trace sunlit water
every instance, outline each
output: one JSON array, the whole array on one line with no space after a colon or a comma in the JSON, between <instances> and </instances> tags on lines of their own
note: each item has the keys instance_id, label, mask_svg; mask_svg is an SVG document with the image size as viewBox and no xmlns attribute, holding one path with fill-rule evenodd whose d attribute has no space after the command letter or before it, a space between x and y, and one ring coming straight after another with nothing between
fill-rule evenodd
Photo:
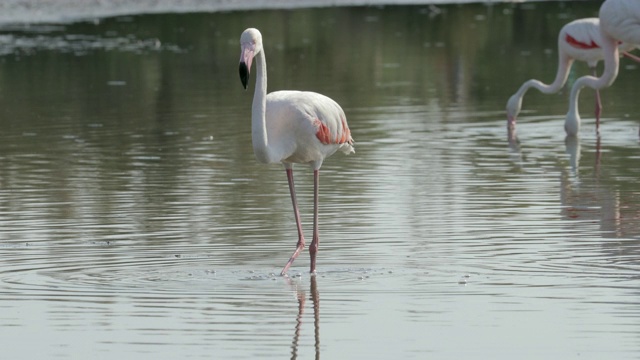
<instances>
[{"instance_id":1,"label":"sunlit water","mask_svg":"<svg viewBox=\"0 0 640 360\"><path fill-rule=\"evenodd\" d=\"M550 81L555 74L555 36L562 25L572 19L597 14L597 4L537 3L424 7L345 8L124 17L79 24L6 28L0 35L0 316L2 359L116 359L281 359L286 358L367 359L629 359L639 357L640 213L638 119L637 66L624 60L618 82L603 92L604 110L600 141L594 136L593 92L583 91L581 110L584 120L581 138L564 138L563 120L568 92L547 96L532 91L526 96L515 138L508 137L504 109L507 98L529 77ZM321 172L320 205L321 237L317 277L308 276L308 253L302 253L287 277L277 276L298 240L283 168L258 164L253 157L250 135L251 91L243 91L237 73L239 33L251 25L263 30L271 90L290 88L315 90L333 97L345 108L356 145L355 155L336 154L325 162ZM305 229L310 238L312 203L311 170L299 165L295 173ZM570 82L589 70L579 63Z\"/></svg>"}]
</instances>

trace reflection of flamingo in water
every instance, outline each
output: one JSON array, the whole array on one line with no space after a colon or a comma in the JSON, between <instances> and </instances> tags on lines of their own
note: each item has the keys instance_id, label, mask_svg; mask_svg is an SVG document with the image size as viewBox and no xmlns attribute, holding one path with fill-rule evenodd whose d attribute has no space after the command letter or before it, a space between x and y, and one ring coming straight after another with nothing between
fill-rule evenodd
<instances>
[{"instance_id":1,"label":"reflection of flamingo in water","mask_svg":"<svg viewBox=\"0 0 640 360\"><path fill-rule=\"evenodd\" d=\"M521 168L525 160L521 149L520 142L517 136L515 127L508 127L508 135L507 139L508 141L509 153L511 160Z\"/></svg>"},{"instance_id":2,"label":"reflection of flamingo in water","mask_svg":"<svg viewBox=\"0 0 640 360\"><path fill-rule=\"evenodd\" d=\"M317 281L315 275L310 278L310 285L311 299L313 304L314 320L315 356L316 360L320 358L320 346L319 320L319 294L317 286ZM306 301L306 293L301 290L297 290L298 306L298 313L296 317L296 323L294 335L292 342L292 360L297 359L300 334L301 331L302 319L304 312L304 308Z\"/></svg>"},{"instance_id":3,"label":"reflection of flamingo in water","mask_svg":"<svg viewBox=\"0 0 640 360\"><path fill-rule=\"evenodd\" d=\"M319 170L325 158L339 150L347 154L354 152L353 143L344 112L336 102L325 96L314 92L284 91L273 92L267 95L267 83L266 64L261 33L256 29L251 28L244 31L241 36L241 54L239 70L242 83L246 90L252 61L256 59L257 76L252 108L252 139L255 156L261 163L282 163L286 170L298 233L298 243L295 251L281 272L283 276L305 245L296 196L293 177L293 163L310 164L314 172L314 205L313 238L309 248L310 256L310 272L315 272L319 238L318 229L318 204Z\"/></svg>"},{"instance_id":4,"label":"reflection of flamingo in water","mask_svg":"<svg viewBox=\"0 0 640 360\"><path fill-rule=\"evenodd\" d=\"M581 155L581 151L580 138L574 135L567 135L565 138L565 142L566 152L569 156L569 161L572 172L576 175L578 175L578 172ZM600 165L601 157L601 142L600 137L597 137L595 145L595 158L594 169L596 174L599 174Z\"/></svg>"},{"instance_id":5,"label":"reflection of flamingo in water","mask_svg":"<svg viewBox=\"0 0 640 360\"><path fill-rule=\"evenodd\" d=\"M592 70L595 77L597 62L603 59L603 53L600 47L601 41L598 18L586 18L572 21L562 28L558 36L558 69L553 83L547 84L535 79L531 79L522 84L516 93L509 98L506 107L509 127L513 127L522 105L522 100L527 91L533 87L546 94L557 93L563 87L567 80L569 72L575 60L586 62ZM596 132L599 128L599 121L602 108L599 91L596 90L596 104L595 108L596 126ZM624 55L640 62L640 59L625 51L633 49L634 45L620 44Z\"/></svg>"},{"instance_id":6,"label":"reflection of flamingo in water","mask_svg":"<svg viewBox=\"0 0 640 360\"><path fill-rule=\"evenodd\" d=\"M640 11L640 0L606 0L601 6L599 14L601 43L605 63L603 74L599 78L592 76L584 76L575 81L571 91L568 111L565 122L565 129L570 136L578 134L580 126L580 117L578 113L578 99L581 89L586 86L598 90L610 86L615 80L618 74L619 66L619 49L617 45L621 41L629 44L640 45Z\"/></svg>"},{"instance_id":7,"label":"reflection of flamingo in water","mask_svg":"<svg viewBox=\"0 0 640 360\"><path fill-rule=\"evenodd\" d=\"M595 140L595 163L593 172L587 171L585 176L580 176L578 168L581 155L580 137L568 135L565 139L566 152L569 156L570 172L562 171L560 178L560 190L561 214L568 219L587 221L600 224L600 233L603 238L612 238L632 236L638 234L638 202L633 199L633 192L622 195L620 190L612 189L608 185L608 181L600 182L600 137ZM567 225L582 232L585 223Z\"/></svg>"},{"instance_id":8,"label":"reflection of flamingo in water","mask_svg":"<svg viewBox=\"0 0 640 360\"><path fill-rule=\"evenodd\" d=\"M578 171L581 154L580 138L572 135L565 136L565 144L566 152L569 156L569 162L571 169L572 173L576 176L578 175Z\"/></svg>"}]
</instances>

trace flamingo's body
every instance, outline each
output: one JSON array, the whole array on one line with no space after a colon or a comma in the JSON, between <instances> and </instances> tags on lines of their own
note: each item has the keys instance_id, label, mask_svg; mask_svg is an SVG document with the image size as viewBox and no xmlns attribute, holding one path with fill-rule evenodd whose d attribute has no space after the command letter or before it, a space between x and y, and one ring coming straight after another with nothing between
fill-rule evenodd
<instances>
[{"instance_id":1,"label":"flamingo's body","mask_svg":"<svg viewBox=\"0 0 640 360\"><path fill-rule=\"evenodd\" d=\"M546 94L553 94L561 90L567 80L569 72L575 60L586 62L596 76L596 64L604 58L601 46L602 42L598 18L586 18L573 21L563 26L558 36L558 66L555 80L549 85L535 79L531 79L522 84L516 93L509 98L506 107L509 127L513 126L521 109L523 97L528 90L533 87ZM595 110L596 122L596 128L598 128L601 111L600 93L596 89L596 106ZM619 45L623 52L633 49L633 45L623 44Z\"/></svg>"},{"instance_id":2,"label":"flamingo's body","mask_svg":"<svg viewBox=\"0 0 640 360\"><path fill-rule=\"evenodd\" d=\"M290 266L303 248L305 244L296 198L293 176L293 163L308 164L314 169L314 209L313 238L309 248L311 260L310 271L315 273L316 257L319 239L318 230L318 200L319 170L325 158L339 150L347 154L354 152L353 143L344 112L338 104L328 97L314 92L288 91L278 91L267 94L267 82L266 63L261 34L257 29L249 28L242 33L240 41L241 45L240 72L241 81L246 89L253 59L256 59L256 88L254 94L252 109L252 139L255 156L261 163L282 163L286 170L299 237L296 249L280 274L285 274Z\"/></svg>"},{"instance_id":3,"label":"flamingo's body","mask_svg":"<svg viewBox=\"0 0 640 360\"><path fill-rule=\"evenodd\" d=\"M619 66L619 49L617 45L621 42L635 46L640 45L640 0L606 0L601 6L599 14L601 43L605 64L603 73L599 78L594 76L584 76L578 79L572 87L569 104L569 109L565 122L565 129L568 135L577 135L580 128L580 117L578 111L578 99L581 89L586 86L598 90L610 86L615 80L618 74ZM638 57L628 56L637 61Z\"/></svg>"}]
</instances>

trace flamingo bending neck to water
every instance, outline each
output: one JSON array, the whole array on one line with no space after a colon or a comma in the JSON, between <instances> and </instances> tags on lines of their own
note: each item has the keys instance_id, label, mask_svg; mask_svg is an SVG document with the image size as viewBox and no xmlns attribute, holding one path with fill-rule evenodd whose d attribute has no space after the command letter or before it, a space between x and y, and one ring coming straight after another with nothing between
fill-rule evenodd
<instances>
[{"instance_id":1,"label":"flamingo bending neck to water","mask_svg":"<svg viewBox=\"0 0 640 360\"><path fill-rule=\"evenodd\" d=\"M580 127L580 117L578 111L578 100L581 89L587 86L597 90L610 86L615 80L618 74L619 66L619 52L618 43L622 42L636 46L640 44L640 0L606 0L601 6L599 13L600 25L601 45L604 57L604 71L600 77L590 76L584 76L576 80L571 90L569 104L569 109L565 121L565 129L568 135L578 135Z\"/></svg>"},{"instance_id":2,"label":"flamingo bending neck to water","mask_svg":"<svg viewBox=\"0 0 640 360\"><path fill-rule=\"evenodd\" d=\"M522 105L522 100L527 91L533 87L545 94L553 94L561 90L567 80L569 72L575 60L586 62L596 76L596 65L604 56L601 47L602 40L600 34L599 18L585 18L572 21L564 26L558 34L558 66L555 80L549 85L535 79L531 79L522 84L516 93L509 98L506 107L509 127L513 127ZM600 115L602 109L599 91L596 89L596 103L595 107L596 131L598 131ZM622 43L620 47L624 55L639 61L640 59L626 52L635 46Z\"/></svg>"},{"instance_id":3,"label":"flamingo bending neck to water","mask_svg":"<svg viewBox=\"0 0 640 360\"><path fill-rule=\"evenodd\" d=\"M246 90L252 62L256 59L256 88L254 94L252 109L252 142L256 159L263 163L281 163L285 166L298 233L298 242L295 251L281 272L283 276L304 247L305 243L296 197L293 175L293 163L310 164L314 174L314 203L313 236L309 249L310 255L310 272L314 274L316 267L316 257L319 242L318 215L319 170L325 158L339 150L347 154L354 153L353 142L344 112L338 104L328 97L314 92L288 91L278 91L267 94L267 80L266 63L261 34L257 29L249 28L243 32L240 39L241 51L239 70L241 81Z\"/></svg>"}]
</instances>

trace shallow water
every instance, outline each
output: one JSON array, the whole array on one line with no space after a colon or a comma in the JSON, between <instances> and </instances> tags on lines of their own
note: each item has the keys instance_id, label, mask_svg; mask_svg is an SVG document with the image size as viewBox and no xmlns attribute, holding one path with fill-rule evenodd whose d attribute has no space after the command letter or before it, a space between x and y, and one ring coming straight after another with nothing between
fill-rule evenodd
<instances>
[{"instance_id":1,"label":"shallow water","mask_svg":"<svg viewBox=\"0 0 640 360\"><path fill-rule=\"evenodd\" d=\"M533 77L549 81L555 76L555 36L564 22L597 14L597 4L556 2L490 5L408 6L128 16L84 23L5 28L0 34L0 303L3 358L268 359L296 358L455 359L475 357L501 359L636 359L639 353L640 215L638 116L640 108L634 88L638 67L626 60L614 86L602 92L604 109L600 140L595 137L591 90L582 91L581 111L584 121L581 138L564 138L563 123L568 91L555 95L527 94L514 139L508 138L504 108L507 99L524 80ZM321 237L317 277L309 276L307 252L295 262L289 277L276 276L295 247L296 231L283 168L256 163L249 138L252 91L243 91L237 73L239 33L250 25L263 30L271 90L292 88L319 91L337 100L345 109L356 144L356 154L328 158L321 171ZM305 229L310 238L312 202L311 170L299 165L295 174ZM569 81L589 72L584 64L576 65Z\"/></svg>"}]
</instances>

